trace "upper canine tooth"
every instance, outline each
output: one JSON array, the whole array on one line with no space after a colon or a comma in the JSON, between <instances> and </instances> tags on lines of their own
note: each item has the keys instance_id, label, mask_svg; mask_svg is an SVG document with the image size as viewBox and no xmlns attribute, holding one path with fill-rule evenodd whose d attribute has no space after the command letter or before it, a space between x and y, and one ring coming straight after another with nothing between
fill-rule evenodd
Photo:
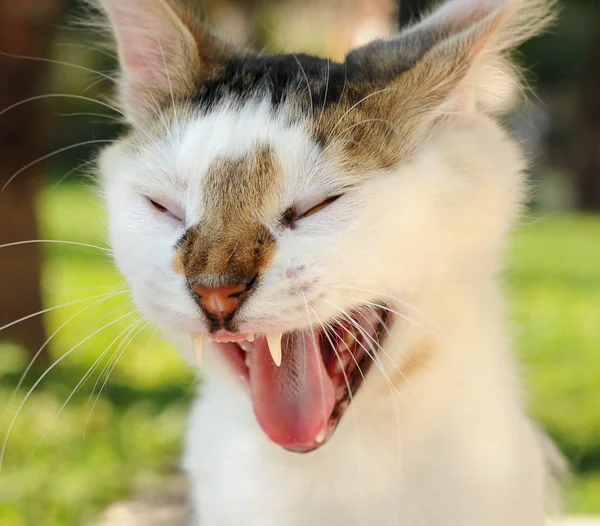
<instances>
[{"instance_id":1,"label":"upper canine tooth","mask_svg":"<svg viewBox=\"0 0 600 526\"><path fill-rule=\"evenodd\" d=\"M282 355L281 342L283 334L278 334L266 335L267 342L270 353L273 360L277 367L281 366L282 359Z\"/></svg>"},{"instance_id":2,"label":"upper canine tooth","mask_svg":"<svg viewBox=\"0 0 600 526\"><path fill-rule=\"evenodd\" d=\"M252 335L248 335L247 340L247 341L252 342L254 342L255 338L255 336L253 333Z\"/></svg>"},{"instance_id":3,"label":"upper canine tooth","mask_svg":"<svg viewBox=\"0 0 600 526\"><path fill-rule=\"evenodd\" d=\"M199 367L202 365L203 355L203 351L204 335L200 334L198 335L193 335L192 340L194 351L196 358L197 364Z\"/></svg>"}]
</instances>

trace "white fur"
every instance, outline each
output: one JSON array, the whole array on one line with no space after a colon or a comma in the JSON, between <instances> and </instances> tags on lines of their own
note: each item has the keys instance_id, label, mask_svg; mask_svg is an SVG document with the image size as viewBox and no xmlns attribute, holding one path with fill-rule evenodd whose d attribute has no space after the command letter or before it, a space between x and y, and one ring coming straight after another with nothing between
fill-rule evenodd
<instances>
[{"instance_id":1,"label":"white fur","mask_svg":"<svg viewBox=\"0 0 600 526\"><path fill-rule=\"evenodd\" d=\"M206 330L181 276L172 269L173 246L184 227L154 211L143 195L170 198L186 210L188 226L199 220L208 209L199 184L212 160L219 155L241 156L260 143L272 144L285 174L276 200L263 210L265 223L274 229L278 250L258 289L243 308L240 331L251 333L288 331L333 318L338 310L385 297L399 312L382 352L330 442L308 456L289 453L268 441L256 423L249 400L207 348L205 381L191 413L184 464L193 481L193 502L203 526L422 526L535 526L544 524L546 468L535 430L522 409L519 382L508 353L496 276L507 233L525 199L524 164L518 149L494 122L483 116L467 114L452 119L422 146L411 164L370 176L330 207L307 219L295 230L275 230L275 220L292 203L342 186L345 178L320 153L301 124L290 125L283 114L273 114L266 105L256 100L240 110L227 105L203 117L187 112L178 125L134 148L126 141L107 150L102 159L111 240L117 263L129 281L139 308L189 352L188 333ZM428 356L424 366L403 382L388 383L410 354L426 345ZM291 288L306 286L304 295L289 295Z\"/></svg>"}]
</instances>

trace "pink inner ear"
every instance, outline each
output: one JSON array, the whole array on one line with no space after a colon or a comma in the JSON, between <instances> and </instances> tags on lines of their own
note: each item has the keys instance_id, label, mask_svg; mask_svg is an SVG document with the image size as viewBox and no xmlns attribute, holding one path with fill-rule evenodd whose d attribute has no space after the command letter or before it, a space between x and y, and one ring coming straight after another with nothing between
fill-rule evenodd
<instances>
[{"instance_id":1,"label":"pink inner ear","mask_svg":"<svg viewBox=\"0 0 600 526\"><path fill-rule=\"evenodd\" d=\"M166 78L168 63L167 57L172 56L171 53L176 52L178 35L170 23L166 21L162 23L146 16L135 17L133 13L124 12L115 25L116 32L122 59L122 66L126 75L131 75L135 80L149 84L162 83Z\"/></svg>"},{"instance_id":2,"label":"pink inner ear","mask_svg":"<svg viewBox=\"0 0 600 526\"><path fill-rule=\"evenodd\" d=\"M175 13L161 0L104 0L105 7L109 15L118 44L124 81L122 92L126 106L135 113L148 111L147 89L157 89L169 90L171 81L176 82L177 69L174 60L184 60L181 56L185 39L190 35L185 35L185 29L178 24Z\"/></svg>"}]
</instances>

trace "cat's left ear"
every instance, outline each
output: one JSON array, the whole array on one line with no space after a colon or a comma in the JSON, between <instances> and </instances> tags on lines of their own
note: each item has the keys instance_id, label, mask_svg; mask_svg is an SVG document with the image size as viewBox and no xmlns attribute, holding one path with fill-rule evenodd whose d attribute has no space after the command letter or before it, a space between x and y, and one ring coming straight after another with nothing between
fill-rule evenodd
<instances>
[{"instance_id":1,"label":"cat's left ear","mask_svg":"<svg viewBox=\"0 0 600 526\"><path fill-rule=\"evenodd\" d=\"M359 83L364 79L372 86L397 92L398 110L407 110L407 104L417 105L422 109L443 107L451 112L480 109L493 109L494 105L501 106L515 86L513 65L506 59L506 53L528 38L538 33L551 19L553 0L447 0L441 7L411 27L406 28L395 39L377 41L352 51L347 57L346 64L350 75ZM389 94L384 104L393 103L393 95Z\"/></svg>"},{"instance_id":2,"label":"cat's left ear","mask_svg":"<svg viewBox=\"0 0 600 526\"><path fill-rule=\"evenodd\" d=\"M227 46L213 35L190 13L184 11L167 0L100 0L108 16L118 45L121 73L119 88L120 101L128 118L135 122L143 122L160 110L160 105L193 92L195 85L200 80L216 74L223 58L234 53Z\"/></svg>"}]
</instances>

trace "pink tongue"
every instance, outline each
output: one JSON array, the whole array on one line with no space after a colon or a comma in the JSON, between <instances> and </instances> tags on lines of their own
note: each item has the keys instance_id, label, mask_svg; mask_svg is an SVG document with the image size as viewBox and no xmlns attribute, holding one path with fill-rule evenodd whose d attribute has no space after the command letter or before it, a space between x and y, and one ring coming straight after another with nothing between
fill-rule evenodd
<instances>
[{"instance_id":1,"label":"pink tongue","mask_svg":"<svg viewBox=\"0 0 600 526\"><path fill-rule=\"evenodd\" d=\"M319 345L319 336L317 331L308 330L303 332L284 336L282 344L282 364L277 368L271 357L266 339L262 336L255 342L249 376L253 408L257 419L264 432L274 442L283 447L295 450L307 450L318 444L316 437L327 422L333 410L335 401L334 386L326 371Z\"/></svg>"}]
</instances>

